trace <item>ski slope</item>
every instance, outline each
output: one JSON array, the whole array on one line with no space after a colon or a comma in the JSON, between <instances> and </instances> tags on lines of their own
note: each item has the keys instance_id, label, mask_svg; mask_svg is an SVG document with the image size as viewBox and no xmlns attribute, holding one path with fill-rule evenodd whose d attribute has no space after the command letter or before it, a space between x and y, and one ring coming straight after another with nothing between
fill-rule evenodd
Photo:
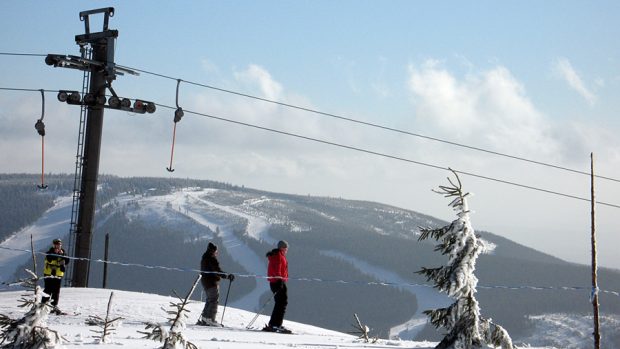
<instances>
[{"instance_id":1,"label":"ski slope","mask_svg":"<svg viewBox=\"0 0 620 349\"><path fill-rule=\"evenodd\" d=\"M65 339L64 343L54 348L78 348L82 349L157 348L163 344L145 338L139 331L145 331L144 322L167 323L167 316L164 310L168 310L171 302L178 302L178 299L150 294L114 290L87 288L63 288L61 293L59 306L70 315L49 315L44 323L48 328L56 331ZM285 321L284 325L293 331L293 335L263 332L257 330L246 330L246 325L254 318L254 313L229 307L225 311L220 304L217 320L221 321L223 312L225 328L206 327L194 325L203 306L201 302L191 302L188 307L190 311L186 327L182 332L185 338L199 348L244 349L265 349L288 348L309 349L330 348L433 348L436 343L378 339L377 343L367 343L355 336L294 322ZM123 321L107 343L100 343L94 330L99 328L85 325L85 321L90 315L105 318L110 292L114 292L110 318L122 317ZM18 300L26 291L0 292L0 312L14 319L22 317L26 310L18 307ZM260 316L253 326L260 328L269 321L267 316Z\"/></svg>"}]
</instances>

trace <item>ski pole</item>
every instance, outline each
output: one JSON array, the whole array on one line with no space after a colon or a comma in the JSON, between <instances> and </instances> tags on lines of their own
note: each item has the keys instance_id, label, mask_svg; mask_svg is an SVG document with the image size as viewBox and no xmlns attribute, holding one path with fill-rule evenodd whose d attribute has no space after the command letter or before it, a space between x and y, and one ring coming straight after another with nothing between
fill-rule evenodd
<instances>
[{"instance_id":1,"label":"ski pole","mask_svg":"<svg viewBox=\"0 0 620 349\"><path fill-rule=\"evenodd\" d=\"M246 327L246 329L250 329L259 316L261 315L263 311L272 300L275 299L275 296L279 291L275 293L274 294L274 295L268 299L267 300L262 306L259 310L254 317Z\"/></svg>"},{"instance_id":2,"label":"ski pole","mask_svg":"<svg viewBox=\"0 0 620 349\"><path fill-rule=\"evenodd\" d=\"M223 326L223 321L228 299L231 286L232 282L233 281L229 279L229 284L225 300L224 308L222 314L221 322L220 322Z\"/></svg>"},{"instance_id":3,"label":"ski pole","mask_svg":"<svg viewBox=\"0 0 620 349\"><path fill-rule=\"evenodd\" d=\"M262 312L269 303L271 302L272 298L271 296L263 305L250 322L246 327L246 329L250 329L259 316L263 313Z\"/></svg>"}]
</instances>

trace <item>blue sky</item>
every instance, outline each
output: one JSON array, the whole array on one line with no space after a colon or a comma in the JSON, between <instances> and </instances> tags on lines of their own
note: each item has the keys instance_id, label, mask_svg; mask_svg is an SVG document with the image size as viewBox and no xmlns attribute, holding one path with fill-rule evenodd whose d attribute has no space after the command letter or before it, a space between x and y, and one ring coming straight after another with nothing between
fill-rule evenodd
<instances>
[{"instance_id":1,"label":"blue sky","mask_svg":"<svg viewBox=\"0 0 620 349\"><path fill-rule=\"evenodd\" d=\"M84 31L78 12L112 5L116 10L109 27L119 30L115 59L118 64L451 141L588 172L590 151L595 153L598 174L614 177L620 170L619 112L620 66L619 25L620 3L611 1L425 2L417 1L316 1L116 1L6 2L0 15L0 52L79 54L73 38ZM377 201L411 209L447 220L453 219L446 201L429 190L444 183L448 172L341 149L187 114L178 126L174 176L212 179L273 191ZM426 140L378 130L182 83L179 103L186 109L447 167L582 197L589 197L589 178ZM475 229L491 231L573 262L589 262L589 203L464 176L465 189L475 194L469 205L477 212L472 218ZM123 175L170 176L165 170L171 153L172 111L162 108L150 117L115 111L106 111L100 172ZM40 114L40 96L35 92L0 91L0 159L4 172L40 172L40 141L32 126ZM0 56L0 87L60 89L79 89L82 77L78 71L47 67L41 57ZM58 103L51 92L46 94L46 169L55 172L73 172L78 109ZM176 82L143 74L118 77L113 85L118 94L174 106ZM614 219L619 209L601 206L597 211L601 264L620 269L620 260L611 247L620 244ZM597 200L618 205L619 183L601 180L597 184ZM90 25L93 31L102 26L97 16Z\"/></svg>"}]
</instances>

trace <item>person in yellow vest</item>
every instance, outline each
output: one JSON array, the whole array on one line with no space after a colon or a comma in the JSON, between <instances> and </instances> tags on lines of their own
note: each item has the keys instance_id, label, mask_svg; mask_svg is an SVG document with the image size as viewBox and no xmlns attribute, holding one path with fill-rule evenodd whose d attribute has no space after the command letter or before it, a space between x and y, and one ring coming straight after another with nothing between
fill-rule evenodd
<instances>
[{"instance_id":1,"label":"person in yellow vest","mask_svg":"<svg viewBox=\"0 0 620 349\"><path fill-rule=\"evenodd\" d=\"M62 279L64 275L66 266L69 262L69 258L67 258L60 239L53 239L53 245L46 254L44 268L44 293L48 296L42 297L42 303L47 303L51 297L51 304L53 307L52 313L59 315L63 314L57 307L58 303Z\"/></svg>"}]
</instances>

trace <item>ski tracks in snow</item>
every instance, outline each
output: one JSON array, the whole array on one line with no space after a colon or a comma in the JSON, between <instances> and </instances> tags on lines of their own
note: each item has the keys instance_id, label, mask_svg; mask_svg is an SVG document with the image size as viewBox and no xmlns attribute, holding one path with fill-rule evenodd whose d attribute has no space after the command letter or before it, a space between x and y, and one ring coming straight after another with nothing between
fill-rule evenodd
<instances>
[{"instance_id":1,"label":"ski tracks in snow","mask_svg":"<svg viewBox=\"0 0 620 349\"><path fill-rule=\"evenodd\" d=\"M247 230L248 235L256 239L260 239L271 243L274 240L268 236L267 232L269 225L266 221L258 217L254 217L230 207L216 204L200 197L204 192L185 192L186 201L181 204L187 209L184 214L198 223L207 227L214 232L219 231L219 236L223 242L223 246L231 257L244 268L247 272L256 276L265 275L267 269L265 258L261 258L254 251L235 235L231 227L219 224L208 216L205 211L201 211L191 204L190 200L243 218L248 221ZM259 306L260 296L269 290L267 281L257 277L256 287L251 292L235 302L231 302L231 305L238 308L249 310L256 310Z\"/></svg>"},{"instance_id":2,"label":"ski tracks in snow","mask_svg":"<svg viewBox=\"0 0 620 349\"><path fill-rule=\"evenodd\" d=\"M410 283L409 282L393 272L371 265L366 262L349 255L335 251L322 250L321 254L350 263L354 267L363 273L371 276L382 282L397 284L393 286L411 293L415 295L418 302L416 312L410 320L405 323L396 326L390 329L389 337L393 338L397 336L403 339L413 339L424 327L428 323L427 316L422 313L424 310L437 308L449 305L451 302L450 298L445 295L440 293L431 287L419 285L404 286Z\"/></svg>"}]
</instances>

